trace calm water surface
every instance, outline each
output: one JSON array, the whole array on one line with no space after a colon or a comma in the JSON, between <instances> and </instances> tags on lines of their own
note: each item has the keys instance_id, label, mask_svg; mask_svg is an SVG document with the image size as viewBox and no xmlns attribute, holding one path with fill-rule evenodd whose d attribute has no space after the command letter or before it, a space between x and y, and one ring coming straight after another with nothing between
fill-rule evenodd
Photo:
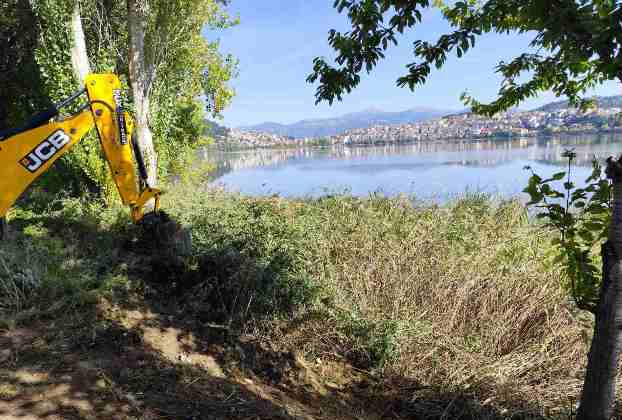
<instances>
[{"instance_id":1,"label":"calm water surface","mask_svg":"<svg viewBox=\"0 0 622 420\"><path fill-rule=\"evenodd\" d=\"M268 195L277 194L287 197L313 197L344 191L359 196L366 196L377 191L390 196L403 193L425 199L442 202L467 192L484 192L502 198L520 196L531 174L523 169L527 164L543 177L562 170L568 162L561 156L564 150L572 148L578 153L572 177L580 184L589 174L593 155L603 160L608 156L622 153L622 134L598 136L579 136L543 139L494 140L478 141L457 141L453 143L421 143L409 145L394 145L363 147L307 148L284 150L265 150L223 153L205 150L203 158L216 162L217 168L213 175L213 185L223 186L228 190L250 195Z\"/></svg>"}]
</instances>

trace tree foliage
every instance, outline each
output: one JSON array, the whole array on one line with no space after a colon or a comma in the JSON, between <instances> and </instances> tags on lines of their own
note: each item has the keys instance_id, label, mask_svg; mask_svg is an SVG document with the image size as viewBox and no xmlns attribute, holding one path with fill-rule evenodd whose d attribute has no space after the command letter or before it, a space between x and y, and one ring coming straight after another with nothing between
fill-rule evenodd
<instances>
[{"instance_id":1,"label":"tree foliage","mask_svg":"<svg viewBox=\"0 0 622 420\"><path fill-rule=\"evenodd\" d=\"M38 47L40 37L35 15L28 0L6 0L3 4L0 15L0 128L6 128L14 122L23 120L37 110L47 106L50 102L42 95L25 95L24 93L30 91L38 92L43 91L42 80L35 58L34 53ZM23 28L32 28L28 31L24 31Z\"/></svg>"},{"instance_id":2,"label":"tree foliage","mask_svg":"<svg viewBox=\"0 0 622 420\"><path fill-rule=\"evenodd\" d=\"M70 95L80 87L74 77L69 53L71 42L70 19L74 1L80 1L82 18L90 64L93 72L113 72L119 74L128 94L128 52L127 11L126 3L110 0L9 0L0 6L0 44L2 72L0 94L6 107L0 109L0 126L14 126L50 103ZM227 84L237 72L237 61L230 56L223 56L219 51L217 41L209 41L204 36L214 29L223 28L236 24L237 20L229 17L220 0L153 0L149 18L146 46L149 62L154 72L150 122L159 154L161 175L167 175L171 167L183 167L179 162L187 159L195 145L202 143L206 116L217 118L233 97L233 91ZM108 170L100 155L100 148L94 135L81 143L74 151L63 158L60 164L65 176L79 185L90 185L99 189L109 184ZM127 95L126 106L132 109L132 96Z\"/></svg>"},{"instance_id":3,"label":"tree foliage","mask_svg":"<svg viewBox=\"0 0 622 420\"><path fill-rule=\"evenodd\" d=\"M222 29L237 23L236 19L230 19L218 3L212 0L178 0L154 2L155 12L148 31L146 43L156 77L154 81L152 96L152 126L156 139L156 144L164 172L171 166L166 163L180 164L180 157L186 158L196 142L205 139L199 134L204 131L205 123L204 109L213 117L218 118L233 96L233 91L227 84L237 73L237 62L231 55L223 56L218 52L218 41L208 42L202 34L202 29ZM177 138L175 143L165 143L160 139ZM205 108L199 101L200 95L205 102Z\"/></svg>"},{"instance_id":4,"label":"tree foliage","mask_svg":"<svg viewBox=\"0 0 622 420\"><path fill-rule=\"evenodd\" d=\"M495 69L503 78L496 100L485 105L466 93L461 97L476 113L491 115L508 109L541 92L550 90L559 96L566 95L572 104L587 106L580 96L586 90L606 80L622 79L622 53L619 47L622 40L622 4L613 0L473 0L453 1L446 4L440 1L416 0L336 0L334 5L340 13L346 11L353 28L344 33L333 30L329 32L328 42L337 53L335 67L319 56L314 61L313 73L307 78L309 82L320 81L316 94L316 102L340 100L360 83L360 74L364 71L371 72L390 47L398 44L398 36L422 21L422 10L434 6L440 7L444 17L451 25L452 31L439 37L436 42L418 40L413 43L414 62L407 64L407 73L397 80L397 85L414 90L416 86L425 83L432 71L441 68L451 54L461 57L469 52L486 33L522 33L533 34L530 51L516 57L509 62L500 62Z\"/></svg>"}]
</instances>

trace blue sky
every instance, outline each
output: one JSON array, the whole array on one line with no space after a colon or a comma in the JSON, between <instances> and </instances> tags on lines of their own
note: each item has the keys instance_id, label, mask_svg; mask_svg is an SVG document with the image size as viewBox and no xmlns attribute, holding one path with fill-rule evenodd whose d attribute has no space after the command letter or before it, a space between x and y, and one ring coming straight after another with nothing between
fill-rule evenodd
<instances>
[{"instance_id":1,"label":"blue sky","mask_svg":"<svg viewBox=\"0 0 622 420\"><path fill-rule=\"evenodd\" d=\"M333 0L233 0L228 8L232 15L239 15L241 24L226 30L205 32L209 40L220 39L221 52L234 54L240 61L240 75L232 84L237 94L229 108L224 111L224 124L232 127L269 121L291 123L302 119L330 117L373 107L389 111L399 111L415 107L426 107L453 110L463 109L459 96L466 89L480 100L494 100L500 78L494 74L494 66L501 60L508 61L525 50L531 37L525 35L487 35L481 38L476 48L460 59L452 57L440 71L435 71L426 84L413 92L395 86L396 79L406 73L405 65L413 61L412 42L417 39L434 40L449 29L437 10L426 10L423 23L401 37L399 46L391 48L385 59L370 76L364 75L358 88L340 103L314 105L315 86L306 83L305 79L312 69L312 59L317 56L333 57L333 53L327 42L327 32L332 28L343 31L348 29L347 16L338 14L332 7ZM612 82L598 88L594 93L601 95L622 94L622 85ZM545 94L524 104L520 107L528 109L556 99L553 94Z\"/></svg>"}]
</instances>

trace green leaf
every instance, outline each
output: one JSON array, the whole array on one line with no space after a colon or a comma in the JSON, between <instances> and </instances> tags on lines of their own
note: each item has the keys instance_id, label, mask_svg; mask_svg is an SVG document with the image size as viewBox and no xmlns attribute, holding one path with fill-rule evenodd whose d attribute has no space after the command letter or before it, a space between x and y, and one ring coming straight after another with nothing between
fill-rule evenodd
<instances>
[{"instance_id":1,"label":"green leaf","mask_svg":"<svg viewBox=\"0 0 622 420\"><path fill-rule=\"evenodd\" d=\"M541 192L544 196L556 198L561 198L565 196L564 194L558 191L553 189L550 185L551 184L542 184L541 188Z\"/></svg>"},{"instance_id":2,"label":"green leaf","mask_svg":"<svg viewBox=\"0 0 622 420\"><path fill-rule=\"evenodd\" d=\"M608 213L609 210L601 204L595 203L593 203L588 206L586 210L588 212L591 214L603 214Z\"/></svg>"},{"instance_id":3,"label":"green leaf","mask_svg":"<svg viewBox=\"0 0 622 420\"><path fill-rule=\"evenodd\" d=\"M590 231L595 232L600 232L604 229L605 225L603 223L597 222L585 222L583 225L584 228Z\"/></svg>"},{"instance_id":4,"label":"green leaf","mask_svg":"<svg viewBox=\"0 0 622 420\"><path fill-rule=\"evenodd\" d=\"M554 257L553 262L555 264L560 264L565 262L566 260L566 259L565 255L560 253L561 254L558 254Z\"/></svg>"},{"instance_id":5,"label":"green leaf","mask_svg":"<svg viewBox=\"0 0 622 420\"><path fill-rule=\"evenodd\" d=\"M581 238L587 242L591 244L593 241L593 236L591 232L589 231L583 230L578 233Z\"/></svg>"}]
</instances>

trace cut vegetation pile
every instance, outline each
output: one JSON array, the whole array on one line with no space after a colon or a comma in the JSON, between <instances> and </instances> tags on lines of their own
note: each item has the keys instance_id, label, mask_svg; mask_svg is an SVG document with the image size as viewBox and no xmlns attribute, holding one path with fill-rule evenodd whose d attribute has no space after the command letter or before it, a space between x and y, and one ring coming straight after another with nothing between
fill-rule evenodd
<instances>
[{"instance_id":1,"label":"cut vegetation pile","mask_svg":"<svg viewBox=\"0 0 622 420\"><path fill-rule=\"evenodd\" d=\"M26 329L48 328L47 346L62 348L79 358L101 359L107 346L115 346L119 358L141 353L135 379L124 379L105 363L95 364L97 375L109 372L107 386L115 392L131 394L128 412L152 410L156 418L187 418L188 413L220 413L215 418L275 418L568 418L572 413L581 385L591 320L575 311L567 296L560 271L553 266L552 234L529 220L524 209L516 202L492 203L488 198L472 194L443 207L414 204L406 199L328 197L317 200L289 200L278 198L246 198L215 191L177 190L166 196L165 209L193 231L193 255L172 261L146 245L121 211L64 199L45 209L28 202L12 214L13 239L0 247L0 315L7 336ZM0 399L16 405L19 382L14 379L16 369L25 367L14 354L0 359ZM163 389L143 386L141 380L162 384ZM39 369L50 369L45 362L39 362Z\"/></svg>"}]
</instances>

